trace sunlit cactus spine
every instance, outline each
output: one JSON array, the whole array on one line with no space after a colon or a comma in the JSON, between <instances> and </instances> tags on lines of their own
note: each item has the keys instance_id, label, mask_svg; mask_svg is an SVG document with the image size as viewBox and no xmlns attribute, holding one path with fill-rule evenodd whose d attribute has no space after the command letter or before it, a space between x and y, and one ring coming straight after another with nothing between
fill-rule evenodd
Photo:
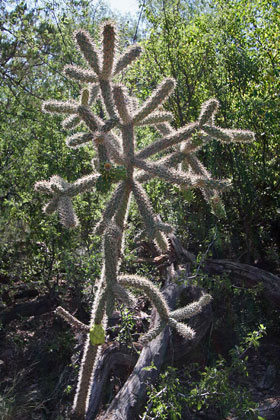
<instances>
[{"instance_id":1,"label":"sunlit cactus spine","mask_svg":"<svg viewBox=\"0 0 280 420\"><path fill-rule=\"evenodd\" d=\"M73 328L89 332L85 345L73 408L73 418L85 419L89 399L94 369L100 348L106 337L107 318L111 316L117 300L129 307L135 305L135 298L128 289L137 290L146 295L159 314L159 323L139 339L145 345L156 337L167 326L175 328L179 334L188 339L194 338L195 333L183 320L188 319L201 311L211 300L211 295L205 294L197 301L171 312L162 292L149 280L138 276L120 274L119 269L125 236L125 227L132 195L142 217L147 237L155 243L159 252L167 253L169 249L168 234L172 232L172 227L162 221L154 211L142 184L155 177L177 185L184 189L200 188L205 198L217 213L222 213L220 193L229 185L228 180L214 180L195 154L205 144L213 139L226 143L231 142L250 141L254 140L254 134L249 131L223 129L216 126L214 117L219 105L215 98L203 103L199 119L175 131L170 124L172 113L162 110L161 106L175 88L175 81L171 78L164 79L147 100L139 108L137 99L129 95L125 87L114 78L136 60L142 51L138 45L131 46L121 55L117 55L117 33L114 23L109 21L101 26L102 49L98 48L85 30L78 30L74 36L77 45L89 66L87 69L74 65L66 66L64 70L66 77L88 85L82 89L79 101L48 101L43 104L43 111L49 113L58 113L68 115L62 123L63 129L73 129L83 124L87 130L76 133L67 138L66 142L69 147L76 148L91 144L96 151L96 157L92 173L71 184L56 175L49 180L37 182L35 189L51 196L50 200L44 209L47 214L53 214L57 209L62 223L70 229L78 225L78 219L72 207L72 198L78 194L95 188L100 193L107 193L115 183L115 188L105 208L101 219L95 228L95 233L103 236L103 265L101 278L98 282L89 325L85 325L62 308L57 308L57 314L63 317ZM136 149L135 130L144 125L154 125L160 133L160 138L140 151ZM92 106L97 98L101 98L108 119L102 120L94 113ZM166 154L157 159L157 153ZM149 160L154 154L156 159Z\"/></svg>"}]
</instances>

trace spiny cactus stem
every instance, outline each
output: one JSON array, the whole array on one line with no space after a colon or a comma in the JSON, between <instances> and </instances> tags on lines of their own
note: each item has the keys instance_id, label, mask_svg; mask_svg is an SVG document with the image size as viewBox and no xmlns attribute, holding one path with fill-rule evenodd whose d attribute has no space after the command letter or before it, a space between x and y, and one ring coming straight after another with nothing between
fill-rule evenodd
<instances>
[{"instance_id":1,"label":"spiny cactus stem","mask_svg":"<svg viewBox=\"0 0 280 420\"><path fill-rule=\"evenodd\" d=\"M123 151L124 153L124 158L127 171L128 177L132 178L133 174L134 164L134 133L133 124L122 126Z\"/></svg>"},{"instance_id":2,"label":"spiny cactus stem","mask_svg":"<svg viewBox=\"0 0 280 420\"><path fill-rule=\"evenodd\" d=\"M146 228L146 232L150 240L154 240L157 229L157 218L154 212L147 195L145 191L139 183L133 181L132 188L133 194L143 220Z\"/></svg>"},{"instance_id":3,"label":"spiny cactus stem","mask_svg":"<svg viewBox=\"0 0 280 420\"><path fill-rule=\"evenodd\" d=\"M136 123L142 120L148 116L150 114L170 95L173 90L175 86L175 82L174 79L168 78L166 78L157 88L153 93L151 97L143 104L139 111L137 111L135 115L133 117L133 121Z\"/></svg>"},{"instance_id":4,"label":"spiny cactus stem","mask_svg":"<svg viewBox=\"0 0 280 420\"><path fill-rule=\"evenodd\" d=\"M119 146L114 136L110 134L104 134L102 137L104 141L103 141L106 148L108 154L114 161L116 163L123 165L125 164L123 155L122 154L119 148Z\"/></svg>"},{"instance_id":5,"label":"spiny cactus stem","mask_svg":"<svg viewBox=\"0 0 280 420\"><path fill-rule=\"evenodd\" d=\"M210 303L212 299L211 295L207 294L203 294L198 301L193 302L189 304L182 308L175 310L170 313L170 317L171 317L177 321L188 319L199 313L206 305Z\"/></svg>"},{"instance_id":6,"label":"spiny cactus stem","mask_svg":"<svg viewBox=\"0 0 280 420\"><path fill-rule=\"evenodd\" d=\"M165 122L156 125L157 130L164 136L170 135L170 134L174 132L174 130L171 125L167 122Z\"/></svg>"},{"instance_id":7,"label":"spiny cactus stem","mask_svg":"<svg viewBox=\"0 0 280 420\"><path fill-rule=\"evenodd\" d=\"M90 326L91 326L94 324L100 324L102 321L104 314L106 302L106 294L104 289L103 289L99 291L101 292L99 293L97 293L96 296L93 306L93 313Z\"/></svg>"},{"instance_id":8,"label":"spiny cactus stem","mask_svg":"<svg viewBox=\"0 0 280 420\"><path fill-rule=\"evenodd\" d=\"M179 143L190 138L198 129L198 123L192 123L178 131L173 133L173 132L169 135L152 143L141 151L136 155L137 158L142 159L147 158L161 151Z\"/></svg>"},{"instance_id":9,"label":"spiny cactus stem","mask_svg":"<svg viewBox=\"0 0 280 420\"><path fill-rule=\"evenodd\" d=\"M82 30L78 30L75 34L75 37L80 49L88 63L93 70L98 76L100 74L100 70L99 55L98 50L92 40L90 36L86 31Z\"/></svg>"},{"instance_id":10,"label":"spiny cactus stem","mask_svg":"<svg viewBox=\"0 0 280 420\"><path fill-rule=\"evenodd\" d=\"M160 316L163 321L168 321L169 317L169 309L167 303L164 298L162 294L154 284L150 281L144 278L136 276L129 276L123 275L125 276L119 276L118 279L119 284L124 285L122 286L134 288L144 292L149 299L156 308Z\"/></svg>"},{"instance_id":11,"label":"spiny cactus stem","mask_svg":"<svg viewBox=\"0 0 280 420\"><path fill-rule=\"evenodd\" d=\"M128 109L125 99L122 86L114 86L113 91L114 98L117 109L123 124L126 125L131 123L132 118Z\"/></svg>"},{"instance_id":12,"label":"spiny cactus stem","mask_svg":"<svg viewBox=\"0 0 280 420\"><path fill-rule=\"evenodd\" d=\"M86 341L78 379L78 383L72 410L73 414L80 416L81 419L84 419L86 414L90 394L94 371L94 366L100 352L100 346L96 346L91 344L89 333ZM104 273L104 267L103 269L101 278L99 282L95 300L93 306L90 327L94 324L102 324L104 329L106 329L107 318L104 313L105 311L105 296L104 289L102 292Z\"/></svg>"},{"instance_id":13,"label":"spiny cactus stem","mask_svg":"<svg viewBox=\"0 0 280 420\"><path fill-rule=\"evenodd\" d=\"M107 120L106 120L101 129L101 132L106 133L113 129L115 127L119 125L120 123L119 118L111 118Z\"/></svg>"},{"instance_id":14,"label":"spiny cactus stem","mask_svg":"<svg viewBox=\"0 0 280 420\"><path fill-rule=\"evenodd\" d=\"M124 188L122 200L120 202L115 215L115 221L117 225L121 230L122 231L124 230L124 226L128 216L129 207L131 194L131 184L128 182L124 182Z\"/></svg>"},{"instance_id":15,"label":"spiny cactus stem","mask_svg":"<svg viewBox=\"0 0 280 420\"><path fill-rule=\"evenodd\" d=\"M202 106L200 115L198 121L200 125L201 126L202 126L208 122L214 116L217 111L219 106L219 102L215 99L209 99L209 100L205 102Z\"/></svg>"},{"instance_id":16,"label":"spiny cactus stem","mask_svg":"<svg viewBox=\"0 0 280 420\"><path fill-rule=\"evenodd\" d=\"M138 45L134 45L130 47L125 52L118 60L115 66L113 75L115 75L119 73L133 61L137 59L141 53L141 47Z\"/></svg>"},{"instance_id":17,"label":"spiny cactus stem","mask_svg":"<svg viewBox=\"0 0 280 420\"><path fill-rule=\"evenodd\" d=\"M118 118L118 116L115 109L114 104L110 82L107 80L100 80L100 86L103 99L106 110L110 118Z\"/></svg>"},{"instance_id":18,"label":"spiny cactus stem","mask_svg":"<svg viewBox=\"0 0 280 420\"><path fill-rule=\"evenodd\" d=\"M230 130L223 129L219 127L217 127L210 125L206 125L206 124L201 127L201 128L205 133L214 138L220 141L227 143L229 143L233 141L233 136L231 131L230 133Z\"/></svg>"},{"instance_id":19,"label":"spiny cactus stem","mask_svg":"<svg viewBox=\"0 0 280 420\"><path fill-rule=\"evenodd\" d=\"M161 252L162 253L167 253L170 248L170 246L167 238L164 234L164 233L158 230L155 235L155 243Z\"/></svg>"},{"instance_id":20,"label":"spiny cactus stem","mask_svg":"<svg viewBox=\"0 0 280 420\"><path fill-rule=\"evenodd\" d=\"M104 144L99 144L98 146L97 144L98 160L99 162L103 162L108 160L108 154L106 148Z\"/></svg>"},{"instance_id":21,"label":"spiny cactus stem","mask_svg":"<svg viewBox=\"0 0 280 420\"><path fill-rule=\"evenodd\" d=\"M83 120L84 122L92 132L98 131L99 127L97 120L95 116L88 106L80 105L77 110L79 115Z\"/></svg>"},{"instance_id":22,"label":"spiny cactus stem","mask_svg":"<svg viewBox=\"0 0 280 420\"><path fill-rule=\"evenodd\" d=\"M116 188L107 204L105 210L104 210L102 219L99 222L95 228L95 234L100 235L103 233L111 219L113 218L121 204L125 201L123 197L124 197L128 187L126 181L122 181ZM116 223L120 226L119 222L116 219Z\"/></svg>"},{"instance_id":23,"label":"spiny cactus stem","mask_svg":"<svg viewBox=\"0 0 280 420\"><path fill-rule=\"evenodd\" d=\"M192 186L193 184L192 180L189 175L186 175L185 173L177 171L171 168L165 167L167 166L157 163L136 159L134 161L135 166L146 171L146 172L150 174L154 177L158 177L159 178L164 179L168 182L175 184L180 185Z\"/></svg>"},{"instance_id":24,"label":"spiny cactus stem","mask_svg":"<svg viewBox=\"0 0 280 420\"><path fill-rule=\"evenodd\" d=\"M59 306L55 311L56 314L60 316L72 326L72 327L81 331L89 331L89 326L85 325L63 308Z\"/></svg>"},{"instance_id":25,"label":"spiny cactus stem","mask_svg":"<svg viewBox=\"0 0 280 420\"><path fill-rule=\"evenodd\" d=\"M166 321L164 321L160 320L156 326L155 324L155 327L151 329L139 339L139 343L143 344L144 345L148 344L148 343L155 338L163 331L167 324Z\"/></svg>"},{"instance_id":26,"label":"spiny cactus stem","mask_svg":"<svg viewBox=\"0 0 280 420\"><path fill-rule=\"evenodd\" d=\"M108 23L104 25L103 30L103 62L101 76L104 80L108 80L111 76L113 67L115 48L116 37L116 33L114 25L112 23Z\"/></svg>"},{"instance_id":27,"label":"spiny cactus stem","mask_svg":"<svg viewBox=\"0 0 280 420\"><path fill-rule=\"evenodd\" d=\"M64 74L69 78L76 81L87 83L95 83L98 79L95 73L91 71L86 69L86 70L80 67L72 65L66 65L64 69Z\"/></svg>"},{"instance_id":28,"label":"spiny cactus stem","mask_svg":"<svg viewBox=\"0 0 280 420\"><path fill-rule=\"evenodd\" d=\"M117 278L117 272L120 255L121 244L122 236L120 236L120 237L116 239L116 243L114 244L113 242L114 238L106 238L105 236L104 245L105 267L105 276L107 285L111 285L116 282Z\"/></svg>"},{"instance_id":29,"label":"spiny cactus stem","mask_svg":"<svg viewBox=\"0 0 280 420\"><path fill-rule=\"evenodd\" d=\"M175 169L185 158L185 155L181 152L175 152L157 161L157 163L158 163L165 166L166 167ZM144 183L148 181L152 178L156 177L156 175L153 175L144 171L140 171L135 177L135 178L140 184Z\"/></svg>"},{"instance_id":30,"label":"spiny cactus stem","mask_svg":"<svg viewBox=\"0 0 280 420\"><path fill-rule=\"evenodd\" d=\"M77 388L72 409L72 413L80 419L85 419L89 398L94 366L100 352L100 346L93 346L90 341L89 334L85 344L84 350L84 354L82 359L80 371Z\"/></svg>"}]
</instances>

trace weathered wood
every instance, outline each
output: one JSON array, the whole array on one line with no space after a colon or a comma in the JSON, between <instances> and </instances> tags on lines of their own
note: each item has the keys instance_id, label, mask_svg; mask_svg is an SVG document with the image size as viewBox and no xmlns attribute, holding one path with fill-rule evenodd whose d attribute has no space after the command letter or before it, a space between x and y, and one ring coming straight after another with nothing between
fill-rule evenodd
<instances>
[{"instance_id":1,"label":"weathered wood","mask_svg":"<svg viewBox=\"0 0 280 420\"><path fill-rule=\"evenodd\" d=\"M280 278L277 276L269 272L253 266L224 259L215 259L211 260L207 260L201 264L201 270L208 272L211 275L219 274L220 275L227 274L229 278L234 284L248 288L254 287L260 284L263 286L263 295L270 303L276 307L280 308ZM196 260L195 255L183 248L179 239L174 235L170 235L170 239L172 251L173 263L194 264Z\"/></svg>"},{"instance_id":2,"label":"weathered wood","mask_svg":"<svg viewBox=\"0 0 280 420\"><path fill-rule=\"evenodd\" d=\"M263 296L273 305L278 308L280 307L280 278L272 273L250 265L236 262L224 259L213 259L202 262L200 269L212 275L220 274L219 275L227 274L230 280L236 285L248 288L254 287L260 284L263 286ZM179 240L175 235L170 235L171 248L172 254L172 263L194 264L196 260L194 254L184 249Z\"/></svg>"},{"instance_id":3,"label":"weathered wood","mask_svg":"<svg viewBox=\"0 0 280 420\"><path fill-rule=\"evenodd\" d=\"M105 414L99 417L100 420L123 420L134 419L136 414L145 398L147 384L155 381L159 374L160 368L162 364L168 344L170 333L169 328L166 328L159 336L146 346L143 349L131 375L111 403ZM171 308L174 307L177 298L179 294L179 287L175 284L167 284L167 286L163 292ZM93 415L90 402L87 416L87 420L92 419ZM142 369L153 364L157 369L145 370ZM92 392L92 398L96 397ZM155 323L157 318L155 317Z\"/></svg>"},{"instance_id":4,"label":"weathered wood","mask_svg":"<svg viewBox=\"0 0 280 420\"><path fill-rule=\"evenodd\" d=\"M227 274L230 279L234 284L248 288L254 287L260 284L263 286L263 295L268 299L270 303L276 307L280 308L280 279L279 277L259 268L244 264L222 259L218 259L214 260L207 260L204 267L205 271L212 275L218 274L220 275Z\"/></svg>"},{"instance_id":5,"label":"weathered wood","mask_svg":"<svg viewBox=\"0 0 280 420\"><path fill-rule=\"evenodd\" d=\"M276 420L280 418L280 396L273 396L275 397L266 398L264 401L260 402L260 404L257 411L258 411L258 415L266 419L267 420Z\"/></svg>"},{"instance_id":6,"label":"weathered wood","mask_svg":"<svg viewBox=\"0 0 280 420\"><path fill-rule=\"evenodd\" d=\"M269 397L259 402L259 406L256 411L256 415L266 420L279 420L280 416L280 396L272 396L274 397ZM241 418L237 417L230 416L226 419L233 420L238 420Z\"/></svg>"},{"instance_id":7,"label":"weathered wood","mask_svg":"<svg viewBox=\"0 0 280 420\"><path fill-rule=\"evenodd\" d=\"M116 369L123 369L124 367L128 370L132 370L137 360L137 354L130 352L125 349L121 347L119 342L114 342L109 345L104 344L101 356L96 366L94 378L91 391L92 398L90 400L88 411L87 418L92 419L93 417L98 411L102 398L102 394L104 390L106 384L112 371Z\"/></svg>"},{"instance_id":8,"label":"weathered wood","mask_svg":"<svg viewBox=\"0 0 280 420\"><path fill-rule=\"evenodd\" d=\"M201 313L191 319L188 324L196 330L196 336L194 340L187 340L182 338L176 334L172 335L172 341L169 329L167 328L154 340L148 346L144 347L133 371L119 392L114 398L106 412L98 416L98 420L132 420L138 418L137 414L145 402L147 384L154 383L159 375L162 363L180 359L193 350L206 333L211 323L211 308L209 304ZM128 360L126 354L119 355L118 359L115 358L118 345L113 344L106 349L99 363L97 368L92 390L92 395L89 406L87 416L87 420L92 420L98 411L103 389L111 370L118 363L120 368L133 360L132 354ZM169 284L163 292L171 307L173 307L180 295L181 304L186 304L194 300L198 300L202 293L202 289L195 287L189 287L183 288L173 284ZM190 420L191 417L186 406L184 420ZM148 370L142 369L153 364L157 369ZM156 316L153 323L156 322Z\"/></svg>"}]
</instances>

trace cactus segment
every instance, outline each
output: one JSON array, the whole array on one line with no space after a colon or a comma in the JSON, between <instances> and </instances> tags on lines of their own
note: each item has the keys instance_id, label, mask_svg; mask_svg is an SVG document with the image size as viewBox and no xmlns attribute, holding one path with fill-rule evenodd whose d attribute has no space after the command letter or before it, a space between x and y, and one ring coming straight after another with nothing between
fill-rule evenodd
<instances>
[{"instance_id":1,"label":"cactus segment","mask_svg":"<svg viewBox=\"0 0 280 420\"><path fill-rule=\"evenodd\" d=\"M142 184L154 177L179 186L183 189L199 188L215 214L220 218L225 214L221 199L221 192L229 186L229 181L213 179L195 153L213 139L221 143L240 142L252 142L255 135L251 131L221 128L215 125L215 117L219 104L215 98L203 103L198 120L176 130L169 123L173 115L160 107L176 87L173 78L166 78L142 105L138 107L138 101L128 93L124 86L112 82L113 77L118 74L139 57L141 50L139 46L133 45L116 58L117 51L117 33L114 23L106 21L101 30L102 47L98 48L85 30L78 30L74 35L78 47L90 68L84 68L74 65L65 66L64 74L71 79L87 85L81 89L79 102L49 100L43 104L43 111L52 114L68 114L62 124L64 129L74 129L83 122L88 131L76 133L67 138L66 142L69 147L75 148L88 144L94 148L96 153L93 173L82 177L71 184L58 176L53 176L50 180L37 182L35 186L36 191L49 195L49 201L44 208L45 213L51 214L57 211L64 227L72 228L79 224L71 200L75 195L94 189L98 195L113 190L100 220L95 229L96 235L103 235L103 265L101 277L98 283L93 304L90 325L86 326L62 308L57 308L57 313L75 328L89 332L85 345L73 408L73 415L84 420L86 415L93 372L100 346L104 343L107 318L111 316L117 300L130 307L136 304L133 293L137 290L144 294L154 305L159 315L159 323L146 333L140 340L145 345L156 337L166 326L170 326L186 339L192 339L195 333L189 326L181 321L188 319L200 312L212 300L210 295L204 295L197 301L171 312L160 290L149 279L131 275L119 275L119 269L124 247L125 229L130 205L130 197L133 195L144 222L148 238L155 243L159 253L169 253L169 244L168 235L172 233L172 227L160 220L153 208ZM146 125L155 126L160 136L157 140L135 153L135 132L139 127ZM92 107L96 98L100 96L103 106L101 115L107 115L106 119L98 117Z\"/></svg>"}]
</instances>

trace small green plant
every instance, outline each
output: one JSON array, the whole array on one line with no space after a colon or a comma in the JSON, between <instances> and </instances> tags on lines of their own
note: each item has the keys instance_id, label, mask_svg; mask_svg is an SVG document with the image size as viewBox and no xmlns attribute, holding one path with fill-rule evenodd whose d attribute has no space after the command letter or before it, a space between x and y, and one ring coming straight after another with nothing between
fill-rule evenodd
<instances>
[{"instance_id":1,"label":"small green plant","mask_svg":"<svg viewBox=\"0 0 280 420\"><path fill-rule=\"evenodd\" d=\"M160 374L159 381L157 386L150 385L147 393L148 397L146 408L141 420L151 420L157 418L163 420L177 420L181 419L184 403L186 398L184 394L185 390L178 377L178 370L172 367L168 367L164 373Z\"/></svg>"},{"instance_id":2,"label":"small green plant","mask_svg":"<svg viewBox=\"0 0 280 420\"><path fill-rule=\"evenodd\" d=\"M65 389L64 388L64 393L67 395L71 393L72 391L72 386L71 385L67 385Z\"/></svg>"},{"instance_id":3,"label":"small green plant","mask_svg":"<svg viewBox=\"0 0 280 420\"><path fill-rule=\"evenodd\" d=\"M224 358L219 357L212 367L206 367L204 371L200 373L200 382L194 383L188 397L188 405L198 411L209 408L211 406L215 408L219 414L221 419L231 413L239 418L246 419L261 419L257 414L257 404L252 401L249 393L246 387L241 387L234 383L237 377L246 378L248 374L247 364L248 360L248 351L252 348L256 349L259 347L261 338L264 336L266 329L261 323L257 330L250 333L242 340L240 344L229 351L231 362L228 364Z\"/></svg>"},{"instance_id":4,"label":"small green plant","mask_svg":"<svg viewBox=\"0 0 280 420\"><path fill-rule=\"evenodd\" d=\"M142 370L147 371L148 371L148 372L153 370L157 370L157 368L154 363L153 361L151 364L152 365L147 366L143 368L142 369Z\"/></svg>"},{"instance_id":5,"label":"small green plant","mask_svg":"<svg viewBox=\"0 0 280 420\"><path fill-rule=\"evenodd\" d=\"M150 385L148 391L148 400L142 420L150 420L158 418L176 420L181 418L181 413L185 406L189 407L194 413L198 413L203 410L205 414L210 407L214 408L217 414L217 420L221 420L230 414L232 414L243 420L263 420L257 413L257 409L258 405L252 400L246 386L243 387L235 383L237 377L247 378L248 374L247 364L248 360L247 352L252 348L256 349L259 347L261 338L264 336L266 328L261 324L258 329L248 334L239 346L235 346L229 353L232 361L228 364L224 358L219 357L212 366L208 366L204 370L199 372L197 365L191 366L183 373L172 367L168 367L164 374L160 375L157 386ZM195 372L197 380L193 382L191 370Z\"/></svg>"},{"instance_id":6,"label":"small green plant","mask_svg":"<svg viewBox=\"0 0 280 420\"><path fill-rule=\"evenodd\" d=\"M122 343L126 343L129 347L131 347L134 340L133 339L133 330L135 329L136 323L132 313L126 308L122 308L121 311L121 317L120 328L116 337L116 340Z\"/></svg>"},{"instance_id":7,"label":"small green plant","mask_svg":"<svg viewBox=\"0 0 280 420\"><path fill-rule=\"evenodd\" d=\"M14 411L14 407L15 399L12 392L14 388L11 388L11 389L0 395L0 420L4 420L11 419L13 415Z\"/></svg>"}]
</instances>

